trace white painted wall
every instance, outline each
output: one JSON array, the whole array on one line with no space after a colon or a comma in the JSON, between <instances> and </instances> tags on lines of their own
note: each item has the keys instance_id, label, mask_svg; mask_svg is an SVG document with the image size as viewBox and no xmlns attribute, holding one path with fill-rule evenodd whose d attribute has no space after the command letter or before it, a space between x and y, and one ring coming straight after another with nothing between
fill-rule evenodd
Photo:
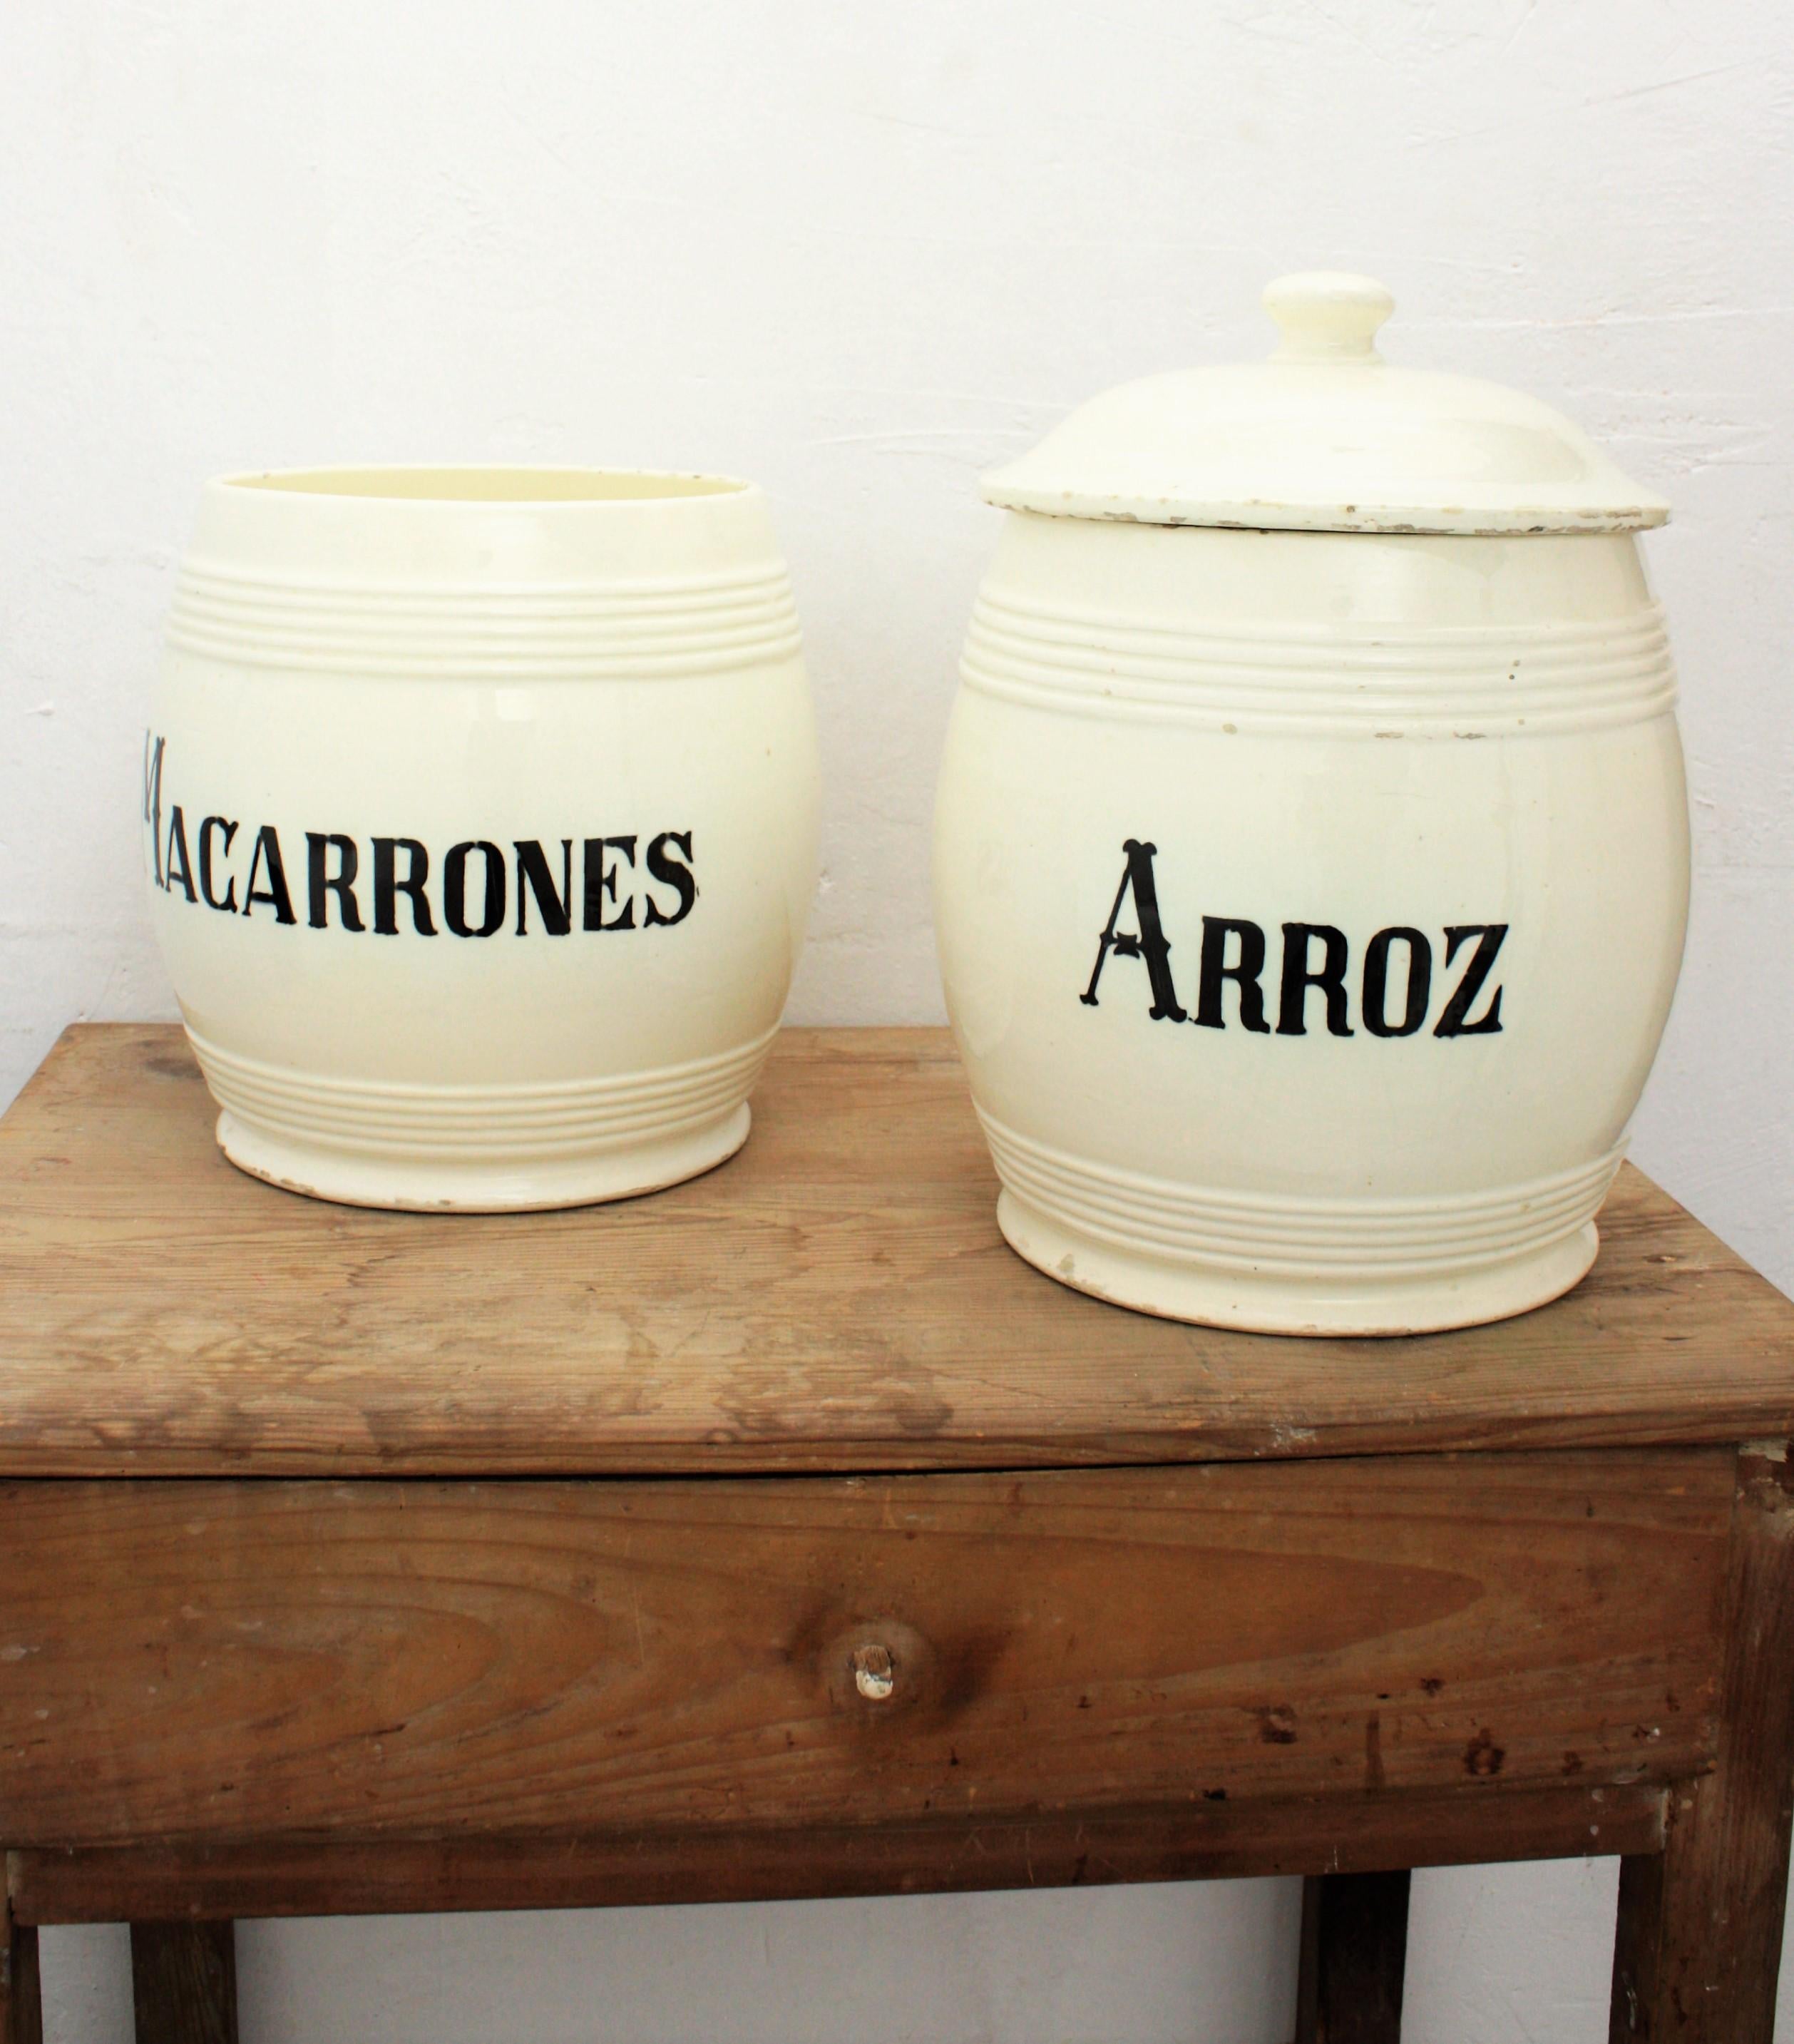
<instances>
[{"instance_id":1,"label":"white painted wall","mask_svg":"<svg viewBox=\"0 0 1794 2044\"><path fill-rule=\"evenodd\" d=\"M1268 347L1256 292L1272 274L1323 263L1381 274L1403 301L1391 354L1521 382L1568 408L1677 509L1650 551L1681 649L1696 812L1697 885L1688 976L1635 1146L1640 1161L1784 1284L1794 1283L1794 727L1786 649L1794 632L1794 48L1782 0L888 0L877 7L809 0L6 0L0 35L0 1100L10 1096L68 1020L172 1012L140 913L135 775L159 624L200 478L226 468L341 459L548 459L724 468L761 478L775 499L806 620L829 772L825 893L793 1007L800 1020L935 1019L940 1012L925 905L925 825L958 635L995 524L972 482L1085 397L1126 375ZM1274 1883L1096 1894L244 1928L248 2044L521 2038L1173 2039L1279 2044L1289 2029L1294 1890ZM1603 2032L1612 1866L1441 1873L1419 1884L1410 1979L1415 2044L1592 2043ZM121 1933L50 1937L51 2034L63 2044L103 2044L129 2030Z\"/></svg>"}]
</instances>

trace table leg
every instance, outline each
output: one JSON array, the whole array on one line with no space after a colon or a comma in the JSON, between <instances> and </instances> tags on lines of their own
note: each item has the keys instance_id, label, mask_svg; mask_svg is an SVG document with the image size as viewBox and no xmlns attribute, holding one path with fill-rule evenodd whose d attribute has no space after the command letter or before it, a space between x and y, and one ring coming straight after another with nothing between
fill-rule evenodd
<instances>
[{"instance_id":1,"label":"table leg","mask_svg":"<svg viewBox=\"0 0 1794 2044\"><path fill-rule=\"evenodd\" d=\"M0 2044L42 2044L42 2017L36 1929L14 1922L3 1895L0 1893Z\"/></svg>"},{"instance_id":2,"label":"table leg","mask_svg":"<svg viewBox=\"0 0 1794 2044\"><path fill-rule=\"evenodd\" d=\"M1771 2044L1788 1874L1791 1816L1794 1816L1794 1466L1781 1446L1741 1452L1730 1573L1727 1658L1720 1698L1716 1769L1711 1775L1671 1790L1664 1854L1623 1859L1609 2034L1612 2044Z\"/></svg>"},{"instance_id":3,"label":"table leg","mask_svg":"<svg viewBox=\"0 0 1794 2044\"><path fill-rule=\"evenodd\" d=\"M1304 1882L1296 2044L1400 2044L1411 1875L1404 1871L1310 1877Z\"/></svg>"},{"instance_id":4,"label":"table leg","mask_svg":"<svg viewBox=\"0 0 1794 2044\"><path fill-rule=\"evenodd\" d=\"M136 2044L238 2044L234 1923L225 1922L134 1923L130 1926Z\"/></svg>"}]
</instances>

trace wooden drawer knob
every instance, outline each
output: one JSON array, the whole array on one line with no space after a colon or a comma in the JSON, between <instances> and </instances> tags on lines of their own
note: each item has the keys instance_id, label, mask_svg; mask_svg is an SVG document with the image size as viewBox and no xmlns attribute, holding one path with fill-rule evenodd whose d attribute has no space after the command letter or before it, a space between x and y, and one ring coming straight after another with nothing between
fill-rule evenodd
<instances>
[{"instance_id":1,"label":"wooden drawer knob","mask_svg":"<svg viewBox=\"0 0 1794 2044\"><path fill-rule=\"evenodd\" d=\"M871 1701L884 1701L892 1696L895 1685L895 1666L889 1648L876 1642L857 1647L852 1658L856 1689L860 1696Z\"/></svg>"}]
</instances>

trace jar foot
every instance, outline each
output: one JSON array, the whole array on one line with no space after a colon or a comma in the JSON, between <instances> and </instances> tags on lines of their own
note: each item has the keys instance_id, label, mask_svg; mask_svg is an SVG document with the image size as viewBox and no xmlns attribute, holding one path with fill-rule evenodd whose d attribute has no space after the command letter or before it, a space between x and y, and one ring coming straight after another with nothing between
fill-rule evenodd
<instances>
[{"instance_id":1,"label":"jar foot","mask_svg":"<svg viewBox=\"0 0 1794 2044\"><path fill-rule=\"evenodd\" d=\"M1162 1317L1243 1331L1320 1336L1400 1335L1485 1324L1525 1312L1565 1293L1588 1272L1599 1247L1596 1225L1587 1220L1543 1245L1531 1245L1515 1254L1399 1278L1384 1273L1359 1279L1345 1273L1299 1280L1192 1260L1156 1259L1082 1233L1005 1189L998 1201L998 1223L1010 1246L1026 1260L1066 1285L1115 1304Z\"/></svg>"},{"instance_id":2,"label":"jar foot","mask_svg":"<svg viewBox=\"0 0 1794 2044\"><path fill-rule=\"evenodd\" d=\"M226 1109L218 1117L216 1136L225 1156L240 1170L285 1189L339 1204L408 1211L479 1213L557 1209L625 1199L664 1189L715 1168L740 1149L750 1130L751 1111L745 1101L704 1125L620 1146L613 1143L569 1155L423 1160L346 1148L262 1128Z\"/></svg>"}]
</instances>

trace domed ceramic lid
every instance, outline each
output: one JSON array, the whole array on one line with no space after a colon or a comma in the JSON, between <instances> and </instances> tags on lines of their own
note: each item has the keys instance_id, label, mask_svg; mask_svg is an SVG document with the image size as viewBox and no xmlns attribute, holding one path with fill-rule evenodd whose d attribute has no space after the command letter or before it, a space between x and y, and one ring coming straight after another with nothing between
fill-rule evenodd
<instances>
[{"instance_id":1,"label":"domed ceramic lid","mask_svg":"<svg viewBox=\"0 0 1794 2044\"><path fill-rule=\"evenodd\" d=\"M1471 535L1632 530L1661 524L1669 505L1631 480L1565 417L1539 401L1499 384L1386 363L1373 339L1394 306L1390 293L1373 279L1317 271L1280 279L1265 290L1264 304L1282 331L1282 344L1266 362L1177 371L1120 386L1083 405L1030 452L982 479L985 498L998 506L1058 516L1254 528Z\"/></svg>"}]
</instances>

